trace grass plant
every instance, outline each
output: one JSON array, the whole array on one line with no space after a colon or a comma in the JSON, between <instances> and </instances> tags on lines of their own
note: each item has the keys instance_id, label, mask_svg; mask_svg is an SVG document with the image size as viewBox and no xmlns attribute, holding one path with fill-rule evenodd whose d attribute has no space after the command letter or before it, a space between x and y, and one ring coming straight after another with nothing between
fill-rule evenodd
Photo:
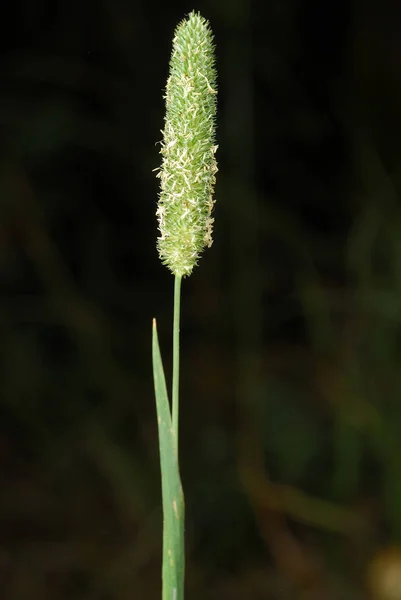
<instances>
[{"instance_id":1,"label":"grass plant","mask_svg":"<svg viewBox=\"0 0 401 600\"><path fill-rule=\"evenodd\" d=\"M156 320L153 321L152 355L159 437L162 490L163 519L162 600L183 600L185 565L184 529L185 506L179 466L179 408L180 300L182 278L191 274L204 248L211 246L213 222L212 213L214 202L213 194L217 167L215 156L217 148L215 139L216 95L216 77L213 36L208 22L199 14L193 12L176 27L165 96L166 109L163 137L161 145L162 165L157 171L161 184L157 213L160 234L157 243L160 259L170 270L174 277L173 356L171 407L169 400L157 333Z\"/></svg>"}]
</instances>

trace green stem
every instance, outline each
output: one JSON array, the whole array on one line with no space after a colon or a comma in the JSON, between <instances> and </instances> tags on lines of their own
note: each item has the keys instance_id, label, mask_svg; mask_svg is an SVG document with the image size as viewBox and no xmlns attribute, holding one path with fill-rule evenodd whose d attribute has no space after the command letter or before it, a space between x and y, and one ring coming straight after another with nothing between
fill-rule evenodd
<instances>
[{"instance_id":1,"label":"green stem","mask_svg":"<svg viewBox=\"0 0 401 600\"><path fill-rule=\"evenodd\" d=\"M178 441L179 433L178 429L179 415L179 346L180 320L180 308L181 282L182 278L179 276L175 276L174 293L174 306L173 329L173 367L172 390L172 421L174 436L176 443L176 449L178 455Z\"/></svg>"}]
</instances>

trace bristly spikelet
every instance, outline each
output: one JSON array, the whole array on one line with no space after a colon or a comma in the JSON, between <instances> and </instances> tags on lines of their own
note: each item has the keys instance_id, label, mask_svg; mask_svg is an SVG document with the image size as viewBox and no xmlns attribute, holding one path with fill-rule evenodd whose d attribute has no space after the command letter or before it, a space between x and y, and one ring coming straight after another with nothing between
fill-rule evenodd
<instances>
[{"instance_id":1,"label":"bristly spikelet","mask_svg":"<svg viewBox=\"0 0 401 600\"><path fill-rule=\"evenodd\" d=\"M157 213L160 234L157 244L161 261L177 276L190 275L203 249L212 245L213 219L211 215L214 203L213 195L217 166L215 155L217 148L215 138L216 94L216 77L213 36L208 21L193 11L187 18L179 24L175 32L165 97L166 111L161 152L163 159L158 175L162 181Z\"/></svg>"}]
</instances>

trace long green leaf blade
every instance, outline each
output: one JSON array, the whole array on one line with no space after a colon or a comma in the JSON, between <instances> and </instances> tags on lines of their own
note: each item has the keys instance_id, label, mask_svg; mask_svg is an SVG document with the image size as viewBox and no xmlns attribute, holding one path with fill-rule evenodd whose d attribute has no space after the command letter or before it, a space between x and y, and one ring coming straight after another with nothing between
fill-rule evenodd
<instances>
[{"instance_id":1,"label":"long green leaf blade","mask_svg":"<svg viewBox=\"0 0 401 600\"><path fill-rule=\"evenodd\" d=\"M184 522L185 510L183 490L181 483L176 445L172 423L171 413L159 345L155 319L153 323L152 348L153 369L158 425L160 454L163 514L163 567L162 571L163 589L162 600L184 600L184 577L185 565L184 542Z\"/></svg>"}]
</instances>

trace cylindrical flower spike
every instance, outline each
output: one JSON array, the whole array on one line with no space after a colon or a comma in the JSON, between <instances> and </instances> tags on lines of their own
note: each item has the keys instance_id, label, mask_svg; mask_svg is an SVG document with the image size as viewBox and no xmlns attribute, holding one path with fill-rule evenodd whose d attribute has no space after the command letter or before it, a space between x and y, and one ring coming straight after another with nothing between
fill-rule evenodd
<instances>
[{"instance_id":1,"label":"cylindrical flower spike","mask_svg":"<svg viewBox=\"0 0 401 600\"><path fill-rule=\"evenodd\" d=\"M190 275L203 249L212 245L213 219L211 215L214 203L213 195L217 166L215 155L217 148L215 139L216 93L216 77L213 36L208 21L193 11L177 28L174 35L169 77L166 88L166 111L161 152L163 159L158 175L162 181L157 213L160 234L157 245L161 261L178 277Z\"/></svg>"}]
</instances>

